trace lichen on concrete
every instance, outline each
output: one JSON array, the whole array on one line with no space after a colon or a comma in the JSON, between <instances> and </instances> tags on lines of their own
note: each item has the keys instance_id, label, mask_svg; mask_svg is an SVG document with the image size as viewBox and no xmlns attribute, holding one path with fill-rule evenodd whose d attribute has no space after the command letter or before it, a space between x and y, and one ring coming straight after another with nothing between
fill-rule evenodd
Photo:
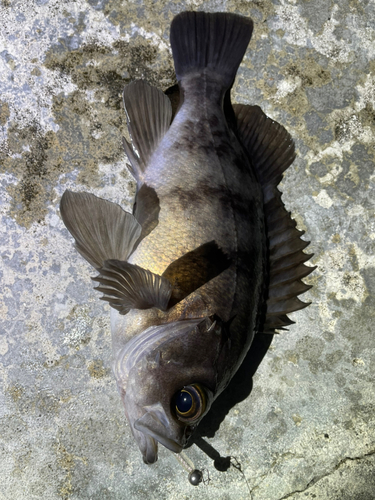
<instances>
[{"instance_id":1,"label":"lichen on concrete","mask_svg":"<svg viewBox=\"0 0 375 500\"><path fill-rule=\"evenodd\" d=\"M1 32L0 67L0 254L0 376L2 388L0 395L0 498L35 499L164 499L185 498L275 500L307 498L341 500L374 499L374 330L375 293L374 142L375 97L374 1L345 0L331 4L321 0L236 0L140 1L100 0L11 2L3 0L0 5ZM176 82L168 39L172 16L185 9L234 12L254 18L254 35L232 91L234 101L258 105L289 130L296 142L297 158L286 174L282 185L284 202L311 243L312 264L319 267L306 281L315 286L305 295L313 304L292 316L297 323L275 338L254 377L251 394L231 409L219 426L205 431L206 448L190 447L186 453L211 480L194 490L170 453L163 449L155 466L145 466L129 429L111 371L109 312L92 289L89 267L76 252L59 216L59 201L65 189L86 190L131 208L135 185L127 169L120 139L126 132L121 96L124 85L140 77L165 90Z\"/></svg>"}]
</instances>

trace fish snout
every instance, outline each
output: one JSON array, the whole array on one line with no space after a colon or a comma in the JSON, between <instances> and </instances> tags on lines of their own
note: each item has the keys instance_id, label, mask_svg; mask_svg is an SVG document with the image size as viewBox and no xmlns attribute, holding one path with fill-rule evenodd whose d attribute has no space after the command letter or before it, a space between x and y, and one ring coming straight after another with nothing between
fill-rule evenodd
<instances>
[{"instance_id":1,"label":"fish snout","mask_svg":"<svg viewBox=\"0 0 375 500\"><path fill-rule=\"evenodd\" d=\"M187 441L184 430L180 425L170 421L161 403L157 403L150 406L144 407L145 412L142 417L138 418L134 423L135 429L144 434L148 440L152 439L155 443L155 440L175 453L180 453ZM153 463L148 460L153 457L151 452L147 457L147 463ZM157 450L157 442L156 445Z\"/></svg>"}]
</instances>

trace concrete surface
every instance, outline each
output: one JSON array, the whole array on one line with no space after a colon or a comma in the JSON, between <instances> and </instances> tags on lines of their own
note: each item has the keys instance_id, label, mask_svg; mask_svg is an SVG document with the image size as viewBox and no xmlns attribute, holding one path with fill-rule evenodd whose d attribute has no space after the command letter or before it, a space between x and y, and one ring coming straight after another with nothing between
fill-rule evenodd
<instances>
[{"instance_id":1,"label":"concrete surface","mask_svg":"<svg viewBox=\"0 0 375 500\"><path fill-rule=\"evenodd\" d=\"M154 499L367 500L375 498L374 326L375 251L374 186L375 4L373 0L300 0L223 1L53 0L1 1L0 12L0 158L1 208L0 329L0 500L65 499L77 500ZM233 91L235 101L259 105L289 130L296 141L298 157L283 181L284 201L306 233L317 269L306 281L315 286L305 297L313 302L309 308L293 315L296 325L274 339L254 377L252 394L229 410L224 399L194 445L186 452L211 480L196 488L189 485L185 473L167 451L161 451L159 463L145 467L129 430L110 369L109 311L91 287L89 266L76 253L58 214L59 199L66 188L87 190L130 207L134 186L125 168L121 142L125 124L119 92L126 83L141 76L165 89L175 82L168 40L170 20L184 8L237 12L254 18L254 35Z\"/></svg>"}]
</instances>

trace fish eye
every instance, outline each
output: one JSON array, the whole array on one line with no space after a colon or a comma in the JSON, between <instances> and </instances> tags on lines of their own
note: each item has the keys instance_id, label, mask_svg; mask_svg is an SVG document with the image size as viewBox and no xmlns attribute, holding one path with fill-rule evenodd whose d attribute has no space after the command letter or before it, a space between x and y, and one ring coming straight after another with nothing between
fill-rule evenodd
<instances>
[{"instance_id":1,"label":"fish eye","mask_svg":"<svg viewBox=\"0 0 375 500\"><path fill-rule=\"evenodd\" d=\"M205 391L201 385L197 384L193 384L184 387L176 393L174 399L176 415L178 419L184 422L193 422L196 420L205 412L207 404L207 399Z\"/></svg>"}]
</instances>

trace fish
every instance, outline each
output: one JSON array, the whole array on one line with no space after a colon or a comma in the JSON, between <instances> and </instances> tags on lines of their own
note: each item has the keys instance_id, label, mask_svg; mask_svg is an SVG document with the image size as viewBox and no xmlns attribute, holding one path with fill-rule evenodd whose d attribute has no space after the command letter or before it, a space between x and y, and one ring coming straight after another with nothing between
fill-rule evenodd
<instances>
[{"instance_id":1,"label":"fish","mask_svg":"<svg viewBox=\"0 0 375 500\"><path fill-rule=\"evenodd\" d=\"M128 213L119 205L85 192L66 191L61 198L60 211L64 224L75 240L76 250L96 269L95 288L110 305L113 365L113 372L131 430L146 465L158 460L158 446L162 445L176 454L181 453L213 402L225 389L241 364L257 333L277 333L293 323L288 314L308 306L298 298L311 287L301 280L315 269L304 264L313 256L303 251L308 244L284 205L277 187L285 171L295 159L294 141L284 127L265 115L258 105L231 104L230 91L252 35L253 21L249 18L230 13L211 13L187 11L179 13L171 22L170 39L176 74L178 107L174 110L167 94L142 80L131 82L124 88L123 99L130 139L122 138L128 167L137 184L133 213Z\"/></svg>"}]
</instances>

